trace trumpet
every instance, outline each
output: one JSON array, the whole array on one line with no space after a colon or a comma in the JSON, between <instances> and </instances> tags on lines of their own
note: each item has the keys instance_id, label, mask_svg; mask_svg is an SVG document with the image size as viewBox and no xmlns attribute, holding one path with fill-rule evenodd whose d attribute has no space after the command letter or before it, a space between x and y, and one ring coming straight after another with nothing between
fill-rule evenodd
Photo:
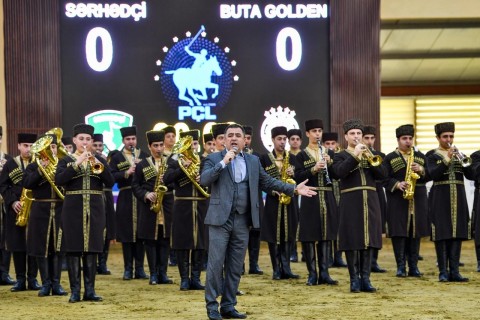
<instances>
[{"instance_id":1,"label":"trumpet","mask_svg":"<svg viewBox=\"0 0 480 320\"><path fill-rule=\"evenodd\" d=\"M461 152L459 150L455 145L450 145L452 144L448 143L449 148L452 148L453 154L454 157L457 158L457 159L463 167L469 167L472 163L472 159Z\"/></svg>"},{"instance_id":2,"label":"trumpet","mask_svg":"<svg viewBox=\"0 0 480 320\"><path fill-rule=\"evenodd\" d=\"M377 155L374 155L371 150L367 146L363 145L362 150L362 156L368 161L371 166L376 167L380 165L381 165L382 161L383 161L381 157ZM355 139L355 145L357 145L360 143L359 140Z\"/></svg>"},{"instance_id":3,"label":"trumpet","mask_svg":"<svg viewBox=\"0 0 480 320\"><path fill-rule=\"evenodd\" d=\"M87 157L86 162L87 160L90 164L92 171L92 173L96 174L100 174L104 171L104 167L102 163L97 159L96 158L91 152L87 152ZM86 146L84 146L85 151L86 150Z\"/></svg>"},{"instance_id":4,"label":"trumpet","mask_svg":"<svg viewBox=\"0 0 480 320\"><path fill-rule=\"evenodd\" d=\"M317 144L319 148L320 158L321 160L325 162L325 165L324 169L325 173L325 177L327 185L331 185L332 183L331 179L330 179L328 170L327 163L323 154L324 153L324 149L322 145L321 140L317 140Z\"/></svg>"}]
</instances>

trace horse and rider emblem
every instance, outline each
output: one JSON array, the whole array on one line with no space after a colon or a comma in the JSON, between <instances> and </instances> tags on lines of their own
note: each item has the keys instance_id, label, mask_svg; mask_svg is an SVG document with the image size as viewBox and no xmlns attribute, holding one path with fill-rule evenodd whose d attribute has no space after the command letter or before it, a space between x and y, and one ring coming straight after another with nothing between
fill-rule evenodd
<instances>
[{"instance_id":1,"label":"horse and rider emblem","mask_svg":"<svg viewBox=\"0 0 480 320\"><path fill-rule=\"evenodd\" d=\"M220 48L218 44L220 40L216 36L214 41L207 40L205 27L201 26L197 33L191 38L187 32L187 38L180 40L176 37L174 37L175 44L170 48L164 47L164 51L167 52L164 61L158 60L156 65L161 65L161 71L160 76L156 76L156 80L160 80L163 93L168 103L173 107L189 106L192 107L198 106L219 107L223 107L227 102L231 92L233 82L232 67L235 63L229 61L227 55L229 48Z\"/></svg>"}]
</instances>

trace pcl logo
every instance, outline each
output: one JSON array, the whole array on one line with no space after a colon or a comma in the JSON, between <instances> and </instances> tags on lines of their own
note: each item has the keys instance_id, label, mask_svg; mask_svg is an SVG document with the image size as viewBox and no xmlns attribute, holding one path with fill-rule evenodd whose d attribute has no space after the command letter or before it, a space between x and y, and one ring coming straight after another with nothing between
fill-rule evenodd
<instances>
[{"instance_id":1,"label":"pcl logo","mask_svg":"<svg viewBox=\"0 0 480 320\"><path fill-rule=\"evenodd\" d=\"M157 65L162 67L160 74L154 77L155 81L160 81L163 93L170 106L178 109L178 120L184 120L190 117L197 122L204 120L216 120L217 116L214 112L214 108L221 108L227 103L232 89L233 81L238 81L238 76L232 76L232 66L236 66L236 61L229 61L227 55L231 51L227 46L222 50L219 46L220 39L216 37L211 42L206 36L205 26L201 26L200 30L192 38L190 32L185 33L187 38L179 41L178 37L173 37L174 46L170 49L164 46L163 50L166 54L164 61L157 60Z\"/></svg>"}]
</instances>

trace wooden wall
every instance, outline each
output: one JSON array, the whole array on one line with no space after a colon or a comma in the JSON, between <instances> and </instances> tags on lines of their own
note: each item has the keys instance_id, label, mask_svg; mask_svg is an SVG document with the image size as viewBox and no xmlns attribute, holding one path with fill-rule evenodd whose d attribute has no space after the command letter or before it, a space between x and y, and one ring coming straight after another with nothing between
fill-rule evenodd
<instances>
[{"instance_id":1,"label":"wooden wall","mask_svg":"<svg viewBox=\"0 0 480 320\"><path fill-rule=\"evenodd\" d=\"M5 58L6 113L8 136L8 152L13 155L17 155L17 133L22 132L43 133L49 129L60 125L62 117L61 92L61 79L60 58L59 7L58 0L3 0L4 8Z\"/></svg>"},{"instance_id":2,"label":"wooden wall","mask_svg":"<svg viewBox=\"0 0 480 320\"><path fill-rule=\"evenodd\" d=\"M380 139L379 133L380 109L380 48L379 44L380 30L380 0L331 0L330 42L331 58L331 107L330 114L331 130L339 133L341 142L343 139L343 122L352 118L362 119L366 125L372 125L377 127L377 149L379 145Z\"/></svg>"},{"instance_id":3,"label":"wooden wall","mask_svg":"<svg viewBox=\"0 0 480 320\"><path fill-rule=\"evenodd\" d=\"M16 154L16 137L18 132L33 132L42 133L55 126L60 126L62 117L61 90L59 15L59 0L3 0L4 4L5 57L6 107L9 153ZM379 36L380 30L380 0L331 0L331 109L330 114L331 130L343 133L342 125L345 120L352 118L359 118L369 125L379 126L380 74Z\"/></svg>"}]
</instances>

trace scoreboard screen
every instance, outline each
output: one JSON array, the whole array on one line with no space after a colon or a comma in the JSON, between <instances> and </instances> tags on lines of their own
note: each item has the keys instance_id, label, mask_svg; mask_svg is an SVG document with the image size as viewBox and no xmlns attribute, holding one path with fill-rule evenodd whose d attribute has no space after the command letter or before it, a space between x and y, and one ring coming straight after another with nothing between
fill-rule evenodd
<instances>
[{"instance_id":1,"label":"scoreboard screen","mask_svg":"<svg viewBox=\"0 0 480 320\"><path fill-rule=\"evenodd\" d=\"M330 100L329 25L330 9L328 0L313 2L289 1L244 1L240 3L213 0L77 1L61 0L60 4L61 22L61 46L63 125L67 130L77 123L87 121L109 137L110 148L118 148L112 137L118 136L118 128L133 124L137 126L140 142L145 143L144 131L174 123L179 130L196 129L207 132L213 123L230 121L254 126L254 149L271 148L270 131L272 127L282 125L288 128L302 128L306 119L321 118L328 129Z\"/></svg>"}]
</instances>

